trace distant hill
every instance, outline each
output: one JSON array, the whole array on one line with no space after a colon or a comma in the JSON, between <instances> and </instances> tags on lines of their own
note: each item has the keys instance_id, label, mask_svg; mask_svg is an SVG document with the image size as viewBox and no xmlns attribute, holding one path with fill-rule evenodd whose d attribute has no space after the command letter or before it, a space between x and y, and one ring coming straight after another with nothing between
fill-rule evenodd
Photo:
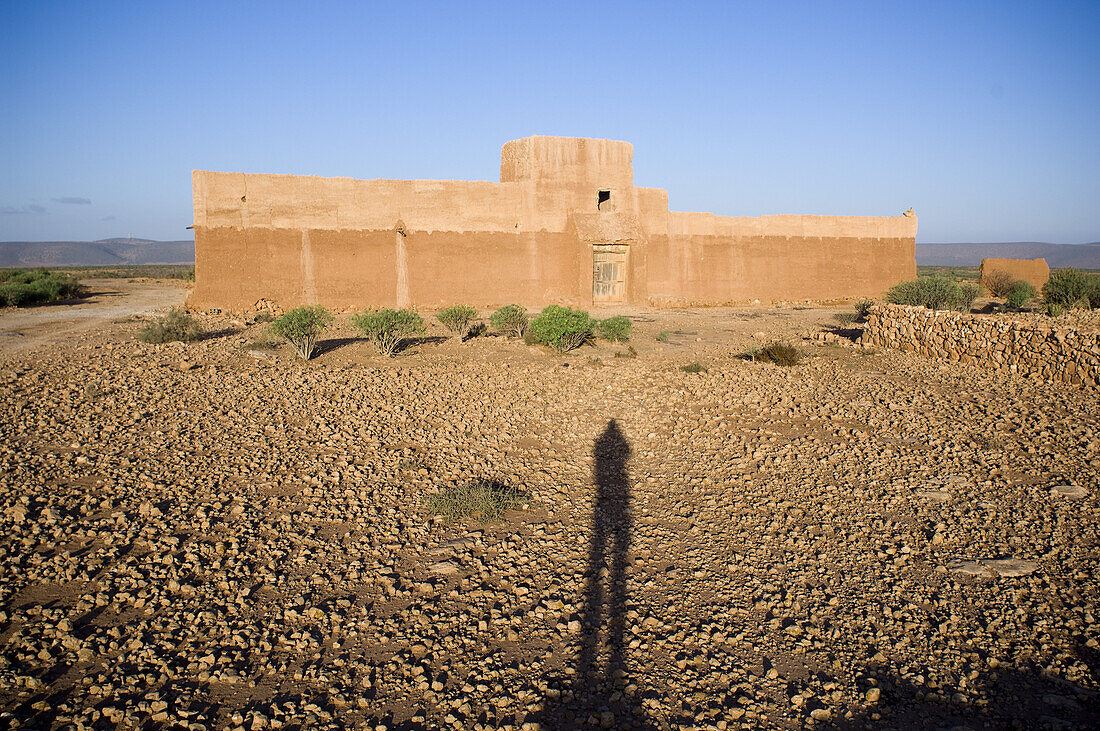
<instances>
[{"instance_id":1,"label":"distant hill","mask_svg":"<svg viewBox=\"0 0 1100 731\"><path fill-rule=\"evenodd\" d=\"M194 241L159 241L140 239L116 238L90 242L80 241L32 242L0 242L0 267L30 267L91 266L141 264L193 264L195 260Z\"/></svg>"},{"instance_id":2,"label":"distant hill","mask_svg":"<svg viewBox=\"0 0 1100 731\"><path fill-rule=\"evenodd\" d=\"M1100 242L1072 245L1035 242L1015 242L1011 243L966 243L916 244L916 264L924 266L978 266L983 258L1018 258L1025 259L1044 258L1051 267L1073 267L1091 269L1100 269Z\"/></svg>"}]
</instances>

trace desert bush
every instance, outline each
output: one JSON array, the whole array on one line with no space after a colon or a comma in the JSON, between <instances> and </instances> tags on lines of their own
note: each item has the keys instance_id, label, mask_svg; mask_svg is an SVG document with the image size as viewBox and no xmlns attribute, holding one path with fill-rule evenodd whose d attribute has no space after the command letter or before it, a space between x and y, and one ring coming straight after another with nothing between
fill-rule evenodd
<instances>
[{"instance_id":1,"label":"desert bush","mask_svg":"<svg viewBox=\"0 0 1100 731\"><path fill-rule=\"evenodd\" d=\"M680 370L687 373L691 373L695 374L707 372L707 368L697 361L680 367Z\"/></svg>"},{"instance_id":2,"label":"desert bush","mask_svg":"<svg viewBox=\"0 0 1100 731\"><path fill-rule=\"evenodd\" d=\"M663 343L668 342L671 334L668 330L657 333L656 340Z\"/></svg>"},{"instance_id":3,"label":"desert bush","mask_svg":"<svg viewBox=\"0 0 1100 731\"><path fill-rule=\"evenodd\" d=\"M166 315L155 319L139 330L136 338L143 342L153 344L161 344L174 341L191 342L200 339L204 333L203 326L181 309L174 308Z\"/></svg>"},{"instance_id":4,"label":"desert bush","mask_svg":"<svg viewBox=\"0 0 1100 731\"><path fill-rule=\"evenodd\" d=\"M1064 312L1064 308L1061 304L1054 302L1047 302L1044 306L1044 311L1047 316L1054 317L1060 317Z\"/></svg>"},{"instance_id":5,"label":"desert bush","mask_svg":"<svg viewBox=\"0 0 1100 731\"><path fill-rule=\"evenodd\" d=\"M549 346L560 352L566 352L582 345L591 339L595 323L586 311L555 305L550 305L543 309L541 313L530 322L528 336L533 343Z\"/></svg>"},{"instance_id":6,"label":"desert bush","mask_svg":"<svg viewBox=\"0 0 1100 731\"><path fill-rule=\"evenodd\" d=\"M1009 295L1017 281L1011 274L1002 270L993 270L984 274L981 279L981 285L995 297L1006 297Z\"/></svg>"},{"instance_id":7,"label":"desert bush","mask_svg":"<svg viewBox=\"0 0 1100 731\"><path fill-rule=\"evenodd\" d=\"M1093 307L1100 306L1100 291L1096 291L1100 285L1096 280L1100 278L1090 277L1087 273L1075 268L1067 267L1051 272L1049 279L1042 289L1044 303L1055 303L1065 307Z\"/></svg>"},{"instance_id":8,"label":"desert bush","mask_svg":"<svg viewBox=\"0 0 1100 731\"><path fill-rule=\"evenodd\" d=\"M483 522L501 518L506 510L520 506L527 501L528 496L510 485L494 481L478 480L452 486L430 496L427 509L433 514L442 516L451 520L460 520L468 518L475 518Z\"/></svg>"},{"instance_id":9,"label":"desert bush","mask_svg":"<svg viewBox=\"0 0 1100 731\"><path fill-rule=\"evenodd\" d=\"M776 341L766 345L754 354L754 360L761 362L768 362L773 363L779 366L793 366L798 364L801 359L801 352L796 348L788 344Z\"/></svg>"},{"instance_id":10,"label":"desert bush","mask_svg":"<svg viewBox=\"0 0 1100 731\"><path fill-rule=\"evenodd\" d=\"M478 312L474 307L466 305L454 305L437 312L436 319L449 331L461 337L465 337L468 333L471 325L478 316Z\"/></svg>"},{"instance_id":11,"label":"desert bush","mask_svg":"<svg viewBox=\"0 0 1100 731\"><path fill-rule=\"evenodd\" d=\"M950 278L939 274L931 276L924 276L901 282L890 289L886 295L887 301L894 304L914 306L923 306L929 309L938 310L951 309L968 310L980 291L978 286L969 282L962 285Z\"/></svg>"},{"instance_id":12,"label":"desert bush","mask_svg":"<svg viewBox=\"0 0 1100 731\"><path fill-rule=\"evenodd\" d=\"M973 304L981 292L980 286L971 282L959 283L957 299L955 304L957 309L961 312L968 313L971 311Z\"/></svg>"},{"instance_id":13,"label":"desert bush","mask_svg":"<svg viewBox=\"0 0 1100 731\"><path fill-rule=\"evenodd\" d=\"M17 307L85 296L86 290L77 279L71 276L38 268L30 270L0 270L0 307L7 306Z\"/></svg>"},{"instance_id":14,"label":"desert bush","mask_svg":"<svg viewBox=\"0 0 1100 731\"><path fill-rule=\"evenodd\" d=\"M864 298L855 303L854 308L857 316L855 320L862 322L866 320L870 312L871 307L874 305L874 300Z\"/></svg>"},{"instance_id":15,"label":"desert bush","mask_svg":"<svg viewBox=\"0 0 1100 731\"><path fill-rule=\"evenodd\" d=\"M629 340L632 330L632 323L630 319L624 316L614 316L598 321L596 327L597 331L601 337L612 342L624 342Z\"/></svg>"},{"instance_id":16,"label":"desert bush","mask_svg":"<svg viewBox=\"0 0 1100 731\"><path fill-rule=\"evenodd\" d=\"M300 357L306 360L310 359L318 337L332 322L334 318L328 310L319 305L299 307L289 311L273 321L268 327L275 336L286 339Z\"/></svg>"},{"instance_id":17,"label":"desert bush","mask_svg":"<svg viewBox=\"0 0 1100 731\"><path fill-rule=\"evenodd\" d=\"M1035 287L1028 282L1021 280L1014 282L1013 286L1006 296L1006 300L1009 305L1018 309L1023 307L1037 296L1037 291Z\"/></svg>"},{"instance_id":18,"label":"desert bush","mask_svg":"<svg viewBox=\"0 0 1100 731\"><path fill-rule=\"evenodd\" d=\"M530 320L526 308L516 304L509 304L498 309L490 316L490 325L494 331L512 337L523 337L527 330Z\"/></svg>"},{"instance_id":19,"label":"desert bush","mask_svg":"<svg viewBox=\"0 0 1100 731\"><path fill-rule=\"evenodd\" d=\"M425 332L424 320L414 311L407 309L396 310L390 309L368 311L352 318L352 323L377 350L382 355L392 357L397 351L403 340Z\"/></svg>"}]
</instances>

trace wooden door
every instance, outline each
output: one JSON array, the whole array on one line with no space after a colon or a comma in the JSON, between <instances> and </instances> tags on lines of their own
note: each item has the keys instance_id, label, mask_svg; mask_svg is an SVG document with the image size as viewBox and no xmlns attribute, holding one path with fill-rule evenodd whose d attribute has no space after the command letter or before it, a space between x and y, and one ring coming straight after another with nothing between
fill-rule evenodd
<instances>
[{"instance_id":1,"label":"wooden door","mask_svg":"<svg viewBox=\"0 0 1100 731\"><path fill-rule=\"evenodd\" d=\"M627 246L599 245L593 247L593 303L607 303L624 302L626 293Z\"/></svg>"}]
</instances>

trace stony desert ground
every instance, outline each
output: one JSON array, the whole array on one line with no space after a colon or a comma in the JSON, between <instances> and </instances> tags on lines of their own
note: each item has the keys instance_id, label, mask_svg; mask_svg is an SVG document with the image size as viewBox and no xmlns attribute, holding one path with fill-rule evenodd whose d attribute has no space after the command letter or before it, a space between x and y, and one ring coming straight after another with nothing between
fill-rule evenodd
<instances>
[{"instance_id":1,"label":"stony desert ground","mask_svg":"<svg viewBox=\"0 0 1100 731\"><path fill-rule=\"evenodd\" d=\"M0 725L34 728L802 728L1095 728L1100 721L1099 399L1096 392L898 354L805 342L844 306L635 311L634 350L605 343L562 356L501 338L443 339L442 328L391 361L374 355L341 320L313 362L294 361L288 348L263 349L264 325L225 316L204 319L212 335L198 344L145 345L133 339L141 321L126 315L183 300L173 284L103 282L77 322L54 307L0 315ZM525 492L528 501L497 522L450 523L427 512L431 493L473 479L496 480ZM776 336L800 344L807 359L791 369L741 359L745 347ZM679 368L695 360L708 370L694 375Z\"/></svg>"}]
</instances>

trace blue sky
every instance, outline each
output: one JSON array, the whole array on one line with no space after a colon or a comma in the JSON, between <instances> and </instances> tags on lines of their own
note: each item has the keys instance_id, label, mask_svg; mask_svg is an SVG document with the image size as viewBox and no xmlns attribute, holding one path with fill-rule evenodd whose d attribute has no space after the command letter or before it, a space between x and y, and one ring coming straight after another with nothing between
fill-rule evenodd
<instances>
[{"instance_id":1,"label":"blue sky","mask_svg":"<svg viewBox=\"0 0 1100 731\"><path fill-rule=\"evenodd\" d=\"M672 208L734 215L785 213L896 215L912 205L920 217L918 242L1044 240L1069 244L1100 239L1100 2L633 3L199 2L0 2L0 240L92 239L126 235L162 239L190 238L192 168L368 178L498 179L500 146L509 139L535 134L620 138L635 144L635 184L666 188Z\"/></svg>"}]
</instances>

